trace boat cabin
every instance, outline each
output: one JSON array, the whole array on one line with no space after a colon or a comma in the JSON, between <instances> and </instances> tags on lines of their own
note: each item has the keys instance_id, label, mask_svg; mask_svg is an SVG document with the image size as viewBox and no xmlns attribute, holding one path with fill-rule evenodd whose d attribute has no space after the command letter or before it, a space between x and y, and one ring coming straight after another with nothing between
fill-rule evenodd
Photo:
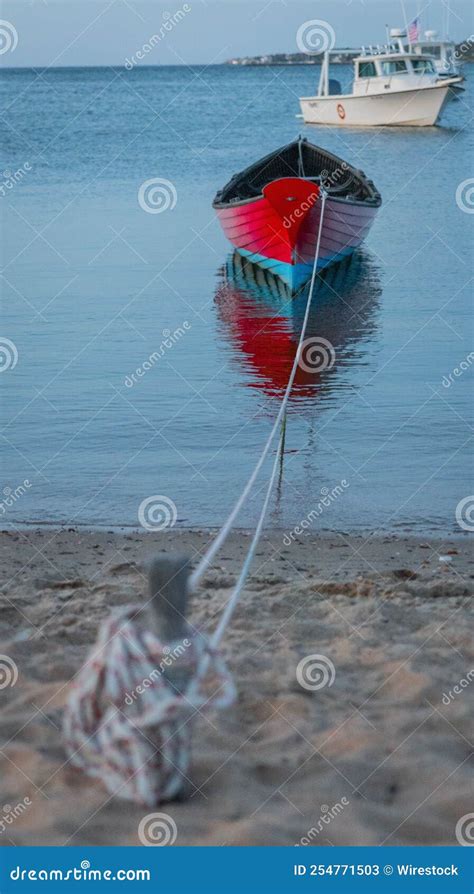
<instances>
[{"instance_id":1,"label":"boat cabin","mask_svg":"<svg viewBox=\"0 0 474 894\"><path fill-rule=\"evenodd\" d=\"M438 76L433 60L429 57L411 52L400 51L391 46L387 46L357 57L354 61L355 65L353 94L381 93L385 90L407 90L436 83Z\"/></svg>"}]
</instances>

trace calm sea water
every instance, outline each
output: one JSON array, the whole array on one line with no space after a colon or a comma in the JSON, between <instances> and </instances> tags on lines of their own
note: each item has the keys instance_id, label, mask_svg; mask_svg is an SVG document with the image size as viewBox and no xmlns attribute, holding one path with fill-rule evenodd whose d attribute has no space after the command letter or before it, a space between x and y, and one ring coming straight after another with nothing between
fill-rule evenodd
<instances>
[{"instance_id":1,"label":"calm sea water","mask_svg":"<svg viewBox=\"0 0 474 894\"><path fill-rule=\"evenodd\" d=\"M267 437L293 359L305 299L291 302L237 269L211 209L211 199L232 173L301 132L366 171L381 191L384 204L366 244L347 271L318 291L308 334L330 340L337 354L333 367L319 375L299 375L289 411L284 479L272 505L271 524L290 529L314 510L312 528L458 531L454 509L470 492L472 366L464 361L462 374L450 377L472 350L472 217L456 203L456 188L471 176L473 70L466 65L467 95L447 108L440 128L367 130L306 128L297 120L298 96L313 91L318 69L306 67L253 69L218 66L209 68L97 69L2 72L0 86L3 128L2 154L3 286L2 334L18 349L17 364L2 374L2 525L39 522L136 527L138 507L148 496L163 495L175 503L180 524L215 525L222 521L240 491ZM143 211L137 199L140 185L152 178L166 178L172 208L157 215ZM253 522L263 497L260 489L241 516L242 525ZM343 480L342 493L319 504ZM349 70L340 68L338 77L347 82Z\"/></svg>"}]
</instances>

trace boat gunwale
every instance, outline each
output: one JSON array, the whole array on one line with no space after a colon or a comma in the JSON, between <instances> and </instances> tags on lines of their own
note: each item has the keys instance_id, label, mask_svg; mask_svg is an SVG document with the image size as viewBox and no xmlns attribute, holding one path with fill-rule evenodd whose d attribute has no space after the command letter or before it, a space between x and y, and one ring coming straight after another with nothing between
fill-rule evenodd
<instances>
[{"instance_id":1,"label":"boat gunwale","mask_svg":"<svg viewBox=\"0 0 474 894\"><path fill-rule=\"evenodd\" d=\"M328 192L327 201L336 202L340 203L346 206L349 205L359 206L376 209L380 207L382 203L382 198L375 186L371 187L370 181L366 181L367 185L373 189L376 195L363 200L350 197L352 196L342 197L337 197ZM261 201L265 198L263 194L245 199L238 199L225 202L219 202L213 201L212 207L218 210L220 209L224 210ZM287 178L276 178L273 182ZM310 178L297 178L295 179L310 180Z\"/></svg>"}]
</instances>

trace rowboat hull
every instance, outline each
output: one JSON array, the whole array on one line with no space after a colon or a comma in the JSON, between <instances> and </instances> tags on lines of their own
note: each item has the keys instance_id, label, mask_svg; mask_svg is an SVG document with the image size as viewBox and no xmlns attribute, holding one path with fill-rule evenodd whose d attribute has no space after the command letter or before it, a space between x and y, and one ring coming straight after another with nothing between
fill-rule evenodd
<instances>
[{"instance_id":1,"label":"rowboat hull","mask_svg":"<svg viewBox=\"0 0 474 894\"><path fill-rule=\"evenodd\" d=\"M300 202L295 209L284 214L285 202L281 202L279 209L265 194L261 197L216 210L225 235L241 255L269 270L274 275L279 276L292 292L298 290L312 274L320 225L321 204L318 188L302 179L308 191L308 198ZM317 269L319 271L348 257L358 248L369 231L378 209L359 202L329 196L326 200ZM288 207L292 209L295 189L294 178L288 178L286 199ZM289 216L299 210L298 225L292 230L288 225Z\"/></svg>"}]
</instances>

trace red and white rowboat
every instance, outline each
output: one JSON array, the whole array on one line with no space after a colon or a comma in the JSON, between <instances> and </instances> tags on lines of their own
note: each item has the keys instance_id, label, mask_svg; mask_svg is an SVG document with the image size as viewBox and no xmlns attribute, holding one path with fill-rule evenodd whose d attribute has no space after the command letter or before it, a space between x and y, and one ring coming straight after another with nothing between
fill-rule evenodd
<instances>
[{"instance_id":1,"label":"red and white rowboat","mask_svg":"<svg viewBox=\"0 0 474 894\"><path fill-rule=\"evenodd\" d=\"M381 202L381 197L374 185L364 174L331 153L301 138L271 153L233 177L216 196L213 203L225 234L239 253L281 277L293 292L299 289L312 274L319 229L322 188L327 193L318 263L318 271L352 254L368 233Z\"/></svg>"}]
</instances>

